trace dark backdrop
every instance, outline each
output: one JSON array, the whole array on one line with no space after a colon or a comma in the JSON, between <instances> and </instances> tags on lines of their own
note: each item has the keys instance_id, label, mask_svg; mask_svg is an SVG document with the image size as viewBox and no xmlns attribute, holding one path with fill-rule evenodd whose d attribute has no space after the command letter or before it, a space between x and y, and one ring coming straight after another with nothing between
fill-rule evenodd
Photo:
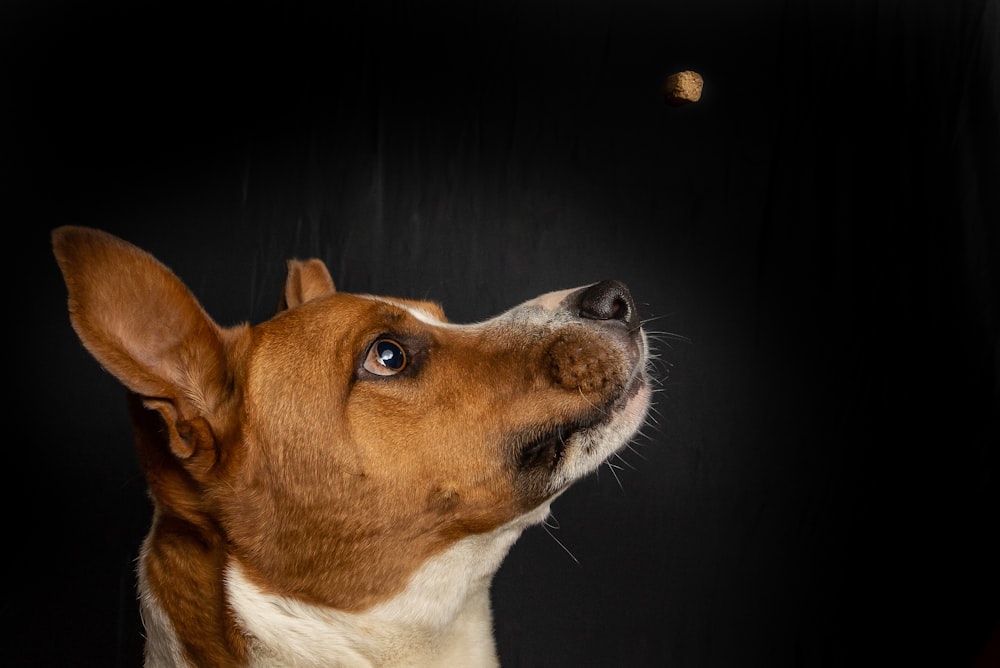
<instances>
[{"instance_id":1,"label":"dark backdrop","mask_svg":"<svg viewBox=\"0 0 1000 668\"><path fill-rule=\"evenodd\" d=\"M494 582L496 630L504 667L736 667L925 665L971 667L998 623L998 266L1000 214L1000 18L996 1L976 0L609 2L246 3L122 2L7 2L2 23L7 100L5 201L6 349L14 371L5 394L4 489L5 581L0 662L14 666L136 666L142 649L132 570L150 512L135 460L122 390L84 351L69 326L63 285L49 247L49 230L65 222L101 227L151 250L182 277L221 324L266 319L277 301L287 256L325 258L340 289L438 299L454 321L478 320L542 292L616 276L630 283L660 354L654 421L622 459L573 488L553 505L559 529L532 528L514 548ZM664 105L660 87L667 74L693 68L706 78L701 102L677 108Z\"/></svg>"}]
</instances>

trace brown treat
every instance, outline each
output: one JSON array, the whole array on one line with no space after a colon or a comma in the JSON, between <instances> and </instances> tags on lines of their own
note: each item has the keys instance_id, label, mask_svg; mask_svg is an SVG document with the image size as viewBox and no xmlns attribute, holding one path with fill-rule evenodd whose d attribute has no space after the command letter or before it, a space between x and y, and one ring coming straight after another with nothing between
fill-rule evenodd
<instances>
[{"instance_id":1,"label":"brown treat","mask_svg":"<svg viewBox=\"0 0 1000 668\"><path fill-rule=\"evenodd\" d=\"M667 77L664 86L664 94L666 103L672 106L678 106L699 101L701 96L703 85L703 77L695 71L681 71Z\"/></svg>"}]
</instances>

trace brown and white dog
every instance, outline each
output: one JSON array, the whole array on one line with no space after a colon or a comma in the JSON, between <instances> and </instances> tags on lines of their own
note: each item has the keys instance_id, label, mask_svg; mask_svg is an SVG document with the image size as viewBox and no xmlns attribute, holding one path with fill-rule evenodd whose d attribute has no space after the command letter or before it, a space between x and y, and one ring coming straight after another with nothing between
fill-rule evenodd
<instances>
[{"instance_id":1,"label":"brown and white dog","mask_svg":"<svg viewBox=\"0 0 1000 668\"><path fill-rule=\"evenodd\" d=\"M555 497L625 445L643 424L650 402L646 340L627 286L615 280L543 295L482 323L449 324L439 306L425 301L339 293L321 260L290 261L282 302L275 317L258 325L218 326L173 272L143 250L103 231L67 225L52 232L54 252L66 282L71 323L88 351L127 388L137 447L154 507L151 529L141 548L138 577L147 666L497 666L489 593L491 580L511 546L526 527L543 522Z\"/></svg>"}]
</instances>

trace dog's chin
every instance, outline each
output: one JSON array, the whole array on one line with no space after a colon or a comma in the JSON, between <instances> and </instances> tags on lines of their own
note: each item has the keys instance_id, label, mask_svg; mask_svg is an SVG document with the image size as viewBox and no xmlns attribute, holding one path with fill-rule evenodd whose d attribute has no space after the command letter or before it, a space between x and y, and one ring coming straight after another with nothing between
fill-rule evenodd
<instances>
[{"instance_id":1,"label":"dog's chin","mask_svg":"<svg viewBox=\"0 0 1000 668\"><path fill-rule=\"evenodd\" d=\"M527 441L520 451L519 464L522 471L531 471L536 481L539 473L544 472L543 496L551 497L560 493L570 485L598 468L602 463L621 449L634 437L644 423L650 405L652 393L648 377L643 373L638 373L622 393L609 405L597 408L586 419L561 425L557 428Z\"/></svg>"}]
</instances>

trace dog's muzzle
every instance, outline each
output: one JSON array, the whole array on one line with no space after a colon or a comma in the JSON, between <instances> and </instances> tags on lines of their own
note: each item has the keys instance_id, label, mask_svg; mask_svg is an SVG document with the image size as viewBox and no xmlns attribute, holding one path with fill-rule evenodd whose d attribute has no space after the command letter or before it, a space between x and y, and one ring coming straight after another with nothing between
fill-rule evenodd
<instances>
[{"instance_id":1,"label":"dog's muzzle","mask_svg":"<svg viewBox=\"0 0 1000 668\"><path fill-rule=\"evenodd\" d=\"M541 297L535 304L545 307L553 325L543 361L552 386L568 393L566 398L575 397L577 410L563 415L557 423L520 434L518 469L530 473L531 482L547 494L561 488L591 470L625 443L641 425L648 403L648 378L646 372L646 344L635 302L627 286L622 281L606 280L586 287Z\"/></svg>"}]
</instances>

